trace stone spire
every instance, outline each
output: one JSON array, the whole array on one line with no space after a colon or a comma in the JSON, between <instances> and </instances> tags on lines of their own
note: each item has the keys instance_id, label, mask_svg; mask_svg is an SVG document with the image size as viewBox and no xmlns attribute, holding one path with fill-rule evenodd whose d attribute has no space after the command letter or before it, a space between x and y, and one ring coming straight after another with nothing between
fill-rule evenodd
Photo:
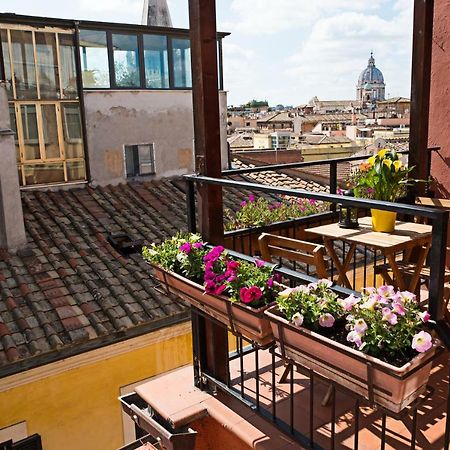
<instances>
[{"instance_id":1,"label":"stone spire","mask_svg":"<svg viewBox=\"0 0 450 450\"><path fill-rule=\"evenodd\" d=\"M142 24L144 25L166 27L172 27L172 23L170 13L167 2L167 0L144 0L144 4L142 18Z\"/></svg>"}]
</instances>

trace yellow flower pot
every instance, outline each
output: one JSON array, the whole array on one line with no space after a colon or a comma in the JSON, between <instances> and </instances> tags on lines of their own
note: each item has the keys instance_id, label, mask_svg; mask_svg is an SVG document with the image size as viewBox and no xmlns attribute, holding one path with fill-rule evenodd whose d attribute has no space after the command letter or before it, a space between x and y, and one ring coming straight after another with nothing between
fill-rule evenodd
<instances>
[{"instance_id":1,"label":"yellow flower pot","mask_svg":"<svg viewBox=\"0 0 450 450\"><path fill-rule=\"evenodd\" d=\"M372 221L372 227L374 231L380 232L384 232L389 233L394 231L396 218L397 214L396 212L387 211L383 210L371 209Z\"/></svg>"}]
</instances>

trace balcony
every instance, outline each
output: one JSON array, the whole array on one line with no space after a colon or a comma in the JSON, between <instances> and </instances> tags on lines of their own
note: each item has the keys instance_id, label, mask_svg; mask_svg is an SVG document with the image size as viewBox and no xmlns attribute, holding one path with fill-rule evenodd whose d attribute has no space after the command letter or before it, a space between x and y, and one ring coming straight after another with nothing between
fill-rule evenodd
<instances>
[{"instance_id":1,"label":"balcony","mask_svg":"<svg viewBox=\"0 0 450 450\"><path fill-rule=\"evenodd\" d=\"M198 309L192 308L194 368L184 368L141 386L138 390L140 401L164 418L169 428L177 421L198 431L197 443L207 441L218 432L231 442L239 442L238 448L297 448L350 449L409 448L440 449L448 447L450 428L447 418L449 413L449 327L443 316L443 281L445 274L445 244L448 213L439 209L345 197L332 193L337 191L337 167L355 158L224 171L221 179L196 175L186 176L187 188L188 228L197 232L196 207L196 186L222 186L224 199L230 190L242 197L249 194L271 198L306 198L329 203L329 211L266 226L223 232L223 242L232 254L250 260L259 253L257 239L263 231L297 239L321 240L306 230L337 221L337 204L358 207L360 216L364 216L372 208L395 211L408 228L422 217L427 218L432 233L429 257L430 276L428 281L421 279L416 288L423 306L427 305L437 322L434 328L444 345L434 363L430 380L423 395L396 414L372 401L369 394L355 394L351 389L284 355L279 344L261 345L246 340L239 332L224 325ZM333 289L339 294L357 293L364 286L380 286L383 282L378 266L389 267L389 260L369 244L358 243L347 270L348 287L339 278L338 264L344 265L352 245L336 238L334 248L338 261L329 258L327 277L334 282ZM329 166L331 193L270 186L247 181L249 173L273 171L297 170L314 164ZM292 263L279 258L276 270L291 287L318 279L313 266ZM405 249L394 252L396 261L404 257ZM384 240L392 239L392 235L386 234ZM360 217L360 223L364 224L366 219Z\"/></svg>"}]
</instances>

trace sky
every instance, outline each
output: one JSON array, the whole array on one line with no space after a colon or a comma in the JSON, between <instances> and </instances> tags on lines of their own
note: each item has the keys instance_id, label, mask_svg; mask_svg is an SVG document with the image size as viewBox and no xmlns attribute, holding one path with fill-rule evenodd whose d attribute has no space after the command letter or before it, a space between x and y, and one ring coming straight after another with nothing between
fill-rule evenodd
<instances>
[{"instance_id":1,"label":"sky","mask_svg":"<svg viewBox=\"0 0 450 450\"><path fill-rule=\"evenodd\" d=\"M343 99L353 99L356 95L356 85L359 74L366 66L372 49L377 66L384 74L387 97L403 96L410 97L413 0L217 0L217 30L231 32L231 36L224 39L224 82L229 105L239 105L253 99L268 100L270 105L297 105L305 103L315 96L322 100ZM141 23L143 0L0 0L0 11L42 16L129 23ZM184 28L189 27L188 10L188 0L168 0L173 26Z\"/></svg>"}]
</instances>

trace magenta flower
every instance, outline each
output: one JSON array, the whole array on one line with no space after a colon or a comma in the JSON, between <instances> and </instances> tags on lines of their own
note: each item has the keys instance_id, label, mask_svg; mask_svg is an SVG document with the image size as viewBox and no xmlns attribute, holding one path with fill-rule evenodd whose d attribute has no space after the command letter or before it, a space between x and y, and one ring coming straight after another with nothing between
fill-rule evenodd
<instances>
[{"instance_id":1,"label":"magenta flower","mask_svg":"<svg viewBox=\"0 0 450 450\"><path fill-rule=\"evenodd\" d=\"M299 327L303 324L304 318L304 316L298 312L292 316L292 321L294 325Z\"/></svg>"},{"instance_id":2,"label":"magenta flower","mask_svg":"<svg viewBox=\"0 0 450 450\"><path fill-rule=\"evenodd\" d=\"M240 298L243 303L248 304L249 304L260 299L261 298L263 294L260 288L256 286L252 286L248 288L244 287L240 289Z\"/></svg>"},{"instance_id":3,"label":"magenta flower","mask_svg":"<svg viewBox=\"0 0 450 450\"><path fill-rule=\"evenodd\" d=\"M252 194L251 193L248 197L248 201L251 203L255 201L255 196Z\"/></svg>"},{"instance_id":4,"label":"magenta flower","mask_svg":"<svg viewBox=\"0 0 450 450\"><path fill-rule=\"evenodd\" d=\"M385 321L386 321L392 325L396 325L398 323L398 319L396 314L389 309L391 308L386 307L382 309L383 319Z\"/></svg>"},{"instance_id":5,"label":"magenta flower","mask_svg":"<svg viewBox=\"0 0 450 450\"><path fill-rule=\"evenodd\" d=\"M323 327L329 328L333 326L335 321L335 319L331 314L327 313L323 314L319 317L319 325Z\"/></svg>"},{"instance_id":6,"label":"magenta flower","mask_svg":"<svg viewBox=\"0 0 450 450\"><path fill-rule=\"evenodd\" d=\"M281 282L282 280L282 278L280 274L279 273L275 273L273 276L274 281L277 282Z\"/></svg>"},{"instance_id":7,"label":"magenta flower","mask_svg":"<svg viewBox=\"0 0 450 450\"><path fill-rule=\"evenodd\" d=\"M179 251L180 251L186 254L189 254L192 248L191 244L188 242L187 242L180 246Z\"/></svg>"},{"instance_id":8,"label":"magenta flower","mask_svg":"<svg viewBox=\"0 0 450 450\"><path fill-rule=\"evenodd\" d=\"M267 285L270 289L273 288L274 284L274 282L273 277L269 278L267 281Z\"/></svg>"},{"instance_id":9,"label":"magenta flower","mask_svg":"<svg viewBox=\"0 0 450 450\"><path fill-rule=\"evenodd\" d=\"M317 200L313 199L309 199L309 203L312 205L315 205L317 202Z\"/></svg>"},{"instance_id":10,"label":"magenta flower","mask_svg":"<svg viewBox=\"0 0 450 450\"><path fill-rule=\"evenodd\" d=\"M193 247L196 249L201 249L204 245L204 243L202 242L197 242L193 244Z\"/></svg>"},{"instance_id":11,"label":"magenta flower","mask_svg":"<svg viewBox=\"0 0 450 450\"><path fill-rule=\"evenodd\" d=\"M246 201L242 201L240 204L240 205L242 208L246 206L247 204L247 202Z\"/></svg>"},{"instance_id":12,"label":"magenta flower","mask_svg":"<svg viewBox=\"0 0 450 450\"><path fill-rule=\"evenodd\" d=\"M240 265L240 263L236 261L232 260L227 262L227 270L231 270L236 271Z\"/></svg>"},{"instance_id":13,"label":"magenta flower","mask_svg":"<svg viewBox=\"0 0 450 450\"><path fill-rule=\"evenodd\" d=\"M263 260L256 258L255 261L255 265L259 268L264 267L265 263Z\"/></svg>"},{"instance_id":14,"label":"magenta flower","mask_svg":"<svg viewBox=\"0 0 450 450\"><path fill-rule=\"evenodd\" d=\"M414 335L412 342L412 348L421 353L425 352L431 348L433 344L431 335L424 331L422 331Z\"/></svg>"},{"instance_id":15,"label":"magenta flower","mask_svg":"<svg viewBox=\"0 0 450 450\"><path fill-rule=\"evenodd\" d=\"M420 312L419 316L424 323L427 323L429 320L431 316L430 315L428 311L425 311L421 313Z\"/></svg>"},{"instance_id":16,"label":"magenta flower","mask_svg":"<svg viewBox=\"0 0 450 450\"><path fill-rule=\"evenodd\" d=\"M363 336L366 331L368 328L368 326L364 320L365 319L357 319L355 322L354 326L354 330L357 334Z\"/></svg>"},{"instance_id":17,"label":"magenta flower","mask_svg":"<svg viewBox=\"0 0 450 450\"><path fill-rule=\"evenodd\" d=\"M367 190L368 195L369 194L372 194L374 191L374 189L369 187Z\"/></svg>"}]
</instances>

